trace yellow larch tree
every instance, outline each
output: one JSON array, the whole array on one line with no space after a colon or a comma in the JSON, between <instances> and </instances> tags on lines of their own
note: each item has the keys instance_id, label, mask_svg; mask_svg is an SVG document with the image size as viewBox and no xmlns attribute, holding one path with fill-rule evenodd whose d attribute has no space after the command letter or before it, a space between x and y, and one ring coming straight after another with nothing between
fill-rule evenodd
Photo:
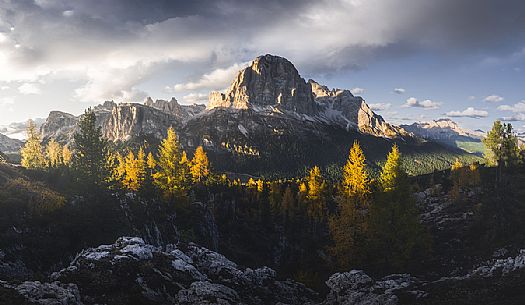
<instances>
[{"instance_id":1,"label":"yellow larch tree","mask_svg":"<svg viewBox=\"0 0 525 305\"><path fill-rule=\"evenodd\" d=\"M67 145L64 145L62 149L62 161L65 166L70 166L71 164L72 159L73 155L71 151L68 147Z\"/></svg>"},{"instance_id":2,"label":"yellow larch tree","mask_svg":"<svg viewBox=\"0 0 525 305\"><path fill-rule=\"evenodd\" d=\"M307 180L308 189L307 194L307 198L311 200L315 200L320 198L322 192L325 185L324 181L322 177L320 169L318 166L314 166L311 170L310 168L309 174Z\"/></svg>"},{"instance_id":3,"label":"yellow larch tree","mask_svg":"<svg viewBox=\"0 0 525 305\"><path fill-rule=\"evenodd\" d=\"M204 181L208 177L209 173L209 163L208 158L202 146L198 146L195 151L192 161L191 160L190 170L192 177L193 183L200 183Z\"/></svg>"},{"instance_id":4,"label":"yellow larch tree","mask_svg":"<svg viewBox=\"0 0 525 305\"><path fill-rule=\"evenodd\" d=\"M369 206L370 183L366 169L365 156L358 142L356 140L350 150L347 161L343 169L341 187L341 195L337 197L338 211L339 212L329 218L329 228L333 243L329 250L334 257L339 268L349 268L354 264L359 264L363 258L365 250L364 247L368 226L368 213L367 209Z\"/></svg>"},{"instance_id":5,"label":"yellow larch tree","mask_svg":"<svg viewBox=\"0 0 525 305\"><path fill-rule=\"evenodd\" d=\"M50 167L57 167L61 165L62 165L63 161L62 152L63 149L61 145L53 139L51 139L48 143L45 150L46 156L47 165Z\"/></svg>"},{"instance_id":6,"label":"yellow larch tree","mask_svg":"<svg viewBox=\"0 0 525 305\"><path fill-rule=\"evenodd\" d=\"M366 194L370 193L369 178L366 169L365 156L358 142L356 140L350 150L347 162L343 168L342 179L342 189L344 197L351 197L356 196L362 199Z\"/></svg>"},{"instance_id":7,"label":"yellow larch tree","mask_svg":"<svg viewBox=\"0 0 525 305\"><path fill-rule=\"evenodd\" d=\"M124 178L122 182L124 187L129 190L135 192L139 190L143 186L146 172L145 165L145 156L144 152L141 147L136 158L132 151L129 152L124 161L125 165L125 171Z\"/></svg>"},{"instance_id":8,"label":"yellow larch tree","mask_svg":"<svg viewBox=\"0 0 525 305\"><path fill-rule=\"evenodd\" d=\"M27 126L27 140L21 150L21 165L27 168L41 168L45 167L46 163L40 136L39 132L37 130L36 126L32 120L29 120Z\"/></svg>"},{"instance_id":9,"label":"yellow larch tree","mask_svg":"<svg viewBox=\"0 0 525 305\"><path fill-rule=\"evenodd\" d=\"M381 173L379 179L379 183L382 190L386 192L392 191L396 188L398 183L401 178L402 173L400 161L400 153L397 144L394 144L390 152L387 157L385 164L383 165Z\"/></svg>"}]
</instances>

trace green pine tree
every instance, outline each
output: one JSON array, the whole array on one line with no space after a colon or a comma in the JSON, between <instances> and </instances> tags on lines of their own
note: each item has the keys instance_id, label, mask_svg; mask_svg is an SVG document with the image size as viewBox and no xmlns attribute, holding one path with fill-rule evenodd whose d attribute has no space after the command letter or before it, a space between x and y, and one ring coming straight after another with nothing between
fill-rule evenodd
<instances>
[{"instance_id":1,"label":"green pine tree","mask_svg":"<svg viewBox=\"0 0 525 305\"><path fill-rule=\"evenodd\" d=\"M109 174L106 164L109 151L107 141L103 138L101 128L96 126L96 115L90 107L81 117L79 123L79 132L74 135L74 150L75 152L73 160L74 167L80 173L80 179L92 185L100 185L105 182Z\"/></svg>"}]
</instances>

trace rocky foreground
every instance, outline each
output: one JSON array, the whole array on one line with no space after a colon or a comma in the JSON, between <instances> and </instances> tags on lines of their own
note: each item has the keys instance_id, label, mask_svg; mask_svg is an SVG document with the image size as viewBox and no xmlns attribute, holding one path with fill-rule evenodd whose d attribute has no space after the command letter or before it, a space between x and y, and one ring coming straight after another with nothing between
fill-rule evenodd
<instances>
[{"instance_id":1,"label":"rocky foreground","mask_svg":"<svg viewBox=\"0 0 525 305\"><path fill-rule=\"evenodd\" d=\"M332 275L326 282L329 292L324 299L303 285L294 281L278 279L275 271L267 267L255 269L241 267L220 254L194 244L182 245L169 245L163 248L153 246L136 237L121 237L113 244L84 250L71 262L70 266L51 275L48 282L28 281L19 283L0 281L0 304L197 304L401 304L522 304L525 273L525 249L514 257L487 261L463 276L446 278L435 281L426 282L406 274L389 275L379 280L375 280L362 271L356 270Z\"/></svg>"}]
</instances>

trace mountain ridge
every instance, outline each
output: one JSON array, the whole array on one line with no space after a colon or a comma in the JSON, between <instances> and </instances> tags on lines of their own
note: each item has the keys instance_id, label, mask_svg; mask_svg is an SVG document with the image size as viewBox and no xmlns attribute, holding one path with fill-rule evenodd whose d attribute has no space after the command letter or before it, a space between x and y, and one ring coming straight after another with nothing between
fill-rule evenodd
<instances>
[{"instance_id":1,"label":"mountain ridge","mask_svg":"<svg viewBox=\"0 0 525 305\"><path fill-rule=\"evenodd\" d=\"M371 165L377 168L394 143L398 145L413 169L408 171L415 175L424 167L414 163L429 163L427 171L449 167L451 161L465 153L456 148L445 147L433 142L425 142L407 132L402 128L388 123L379 115L373 112L362 97L355 96L347 89L331 89L313 80L304 80L293 64L284 57L265 55L258 57L236 75L226 93L210 92L208 105L182 105L174 98L167 100L153 100L150 96L142 103L117 103L108 101L92 108L104 136L119 147L124 142L131 146L144 145L155 147L166 134L168 128L173 127L178 134L181 145L190 152L200 145L204 146L217 170L247 174L264 175L279 173L297 174L306 167L317 165L324 167L342 163L354 141L360 141ZM44 142L54 139L63 143L71 143L80 117L53 110L41 128ZM438 159L437 165L431 158Z\"/></svg>"}]
</instances>

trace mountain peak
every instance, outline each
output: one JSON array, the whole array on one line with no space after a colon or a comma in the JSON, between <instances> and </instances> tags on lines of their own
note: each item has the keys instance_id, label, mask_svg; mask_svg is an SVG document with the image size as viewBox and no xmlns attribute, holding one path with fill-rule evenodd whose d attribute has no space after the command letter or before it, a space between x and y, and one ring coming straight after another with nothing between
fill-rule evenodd
<instances>
[{"instance_id":1,"label":"mountain peak","mask_svg":"<svg viewBox=\"0 0 525 305\"><path fill-rule=\"evenodd\" d=\"M219 92L211 92L209 98L208 109L222 107L239 109L243 109L272 106L284 110L288 110L306 114L313 114L317 112L317 108L312 94L311 87L299 74L294 65L289 61L282 57L267 54L267 55L260 56L253 60L250 66L240 71L225 95Z\"/></svg>"}]
</instances>

